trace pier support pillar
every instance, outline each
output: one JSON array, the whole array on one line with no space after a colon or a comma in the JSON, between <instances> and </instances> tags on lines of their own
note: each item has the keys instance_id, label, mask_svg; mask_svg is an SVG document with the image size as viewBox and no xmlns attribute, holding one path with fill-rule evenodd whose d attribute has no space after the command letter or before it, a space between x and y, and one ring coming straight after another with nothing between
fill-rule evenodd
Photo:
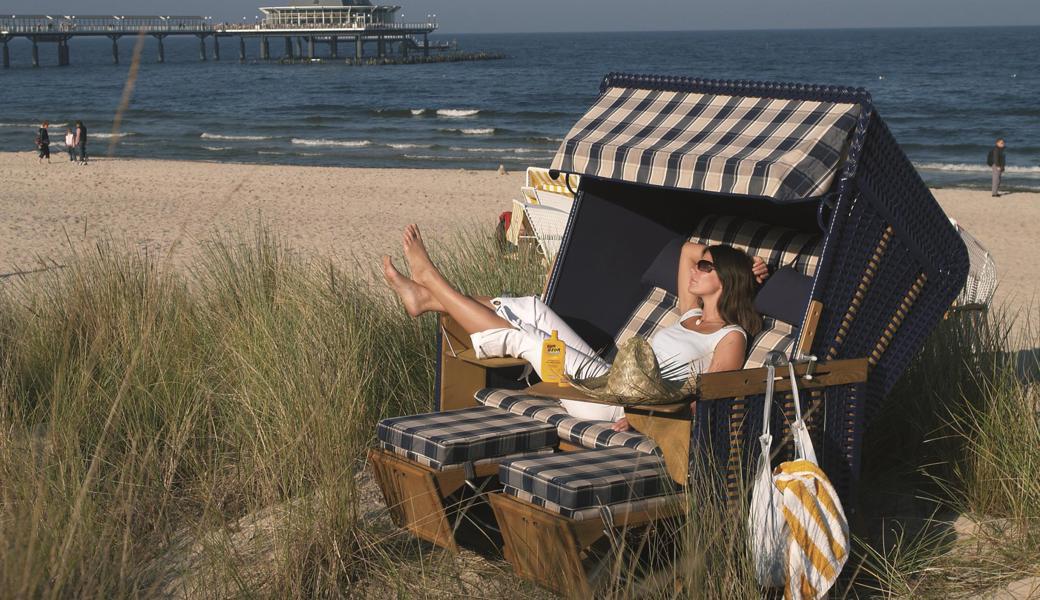
<instances>
[{"instance_id":1,"label":"pier support pillar","mask_svg":"<svg viewBox=\"0 0 1040 600\"><path fill-rule=\"evenodd\" d=\"M304 57L303 37L296 37L296 48L297 52L296 53L297 57L302 58Z\"/></svg>"},{"instance_id":2,"label":"pier support pillar","mask_svg":"<svg viewBox=\"0 0 1040 600\"><path fill-rule=\"evenodd\" d=\"M34 68L38 68L40 66L39 59L39 55L38 40L36 36L32 36L31 40L32 42L32 63Z\"/></svg>"},{"instance_id":3,"label":"pier support pillar","mask_svg":"<svg viewBox=\"0 0 1040 600\"><path fill-rule=\"evenodd\" d=\"M379 36L377 45L378 49L378 54L379 58L384 58L386 55L386 42L384 36Z\"/></svg>"},{"instance_id":4,"label":"pier support pillar","mask_svg":"<svg viewBox=\"0 0 1040 600\"><path fill-rule=\"evenodd\" d=\"M355 49L355 56L357 60L362 60L364 52L363 39L359 34L355 39L356 48Z\"/></svg>"},{"instance_id":5,"label":"pier support pillar","mask_svg":"<svg viewBox=\"0 0 1040 600\"><path fill-rule=\"evenodd\" d=\"M284 57L291 60L293 57L293 49L292 38L287 35L284 39Z\"/></svg>"},{"instance_id":6,"label":"pier support pillar","mask_svg":"<svg viewBox=\"0 0 1040 600\"><path fill-rule=\"evenodd\" d=\"M428 34L424 33L423 36L423 54L425 58L428 58L430 54L430 49L429 45Z\"/></svg>"},{"instance_id":7,"label":"pier support pillar","mask_svg":"<svg viewBox=\"0 0 1040 600\"><path fill-rule=\"evenodd\" d=\"M339 52L338 48L339 44L338 37L333 36L330 41L330 58L334 59L338 58Z\"/></svg>"},{"instance_id":8,"label":"pier support pillar","mask_svg":"<svg viewBox=\"0 0 1040 600\"><path fill-rule=\"evenodd\" d=\"M207 62L207 57L205 40L205 36L199 36L200 46L200 61Z\"/></svg>"},{"instance_id":9,"label":"pier support pillar","mask_svg":"<svg viewBox=\"0 0 1040 600\"><path fill-rule=\"evenodd\" d=\"M2 64L4 69L10 68L10 53L8 44L9 40L4 37L2 47Z\"/></svg>"},{"instance_id":10,"label":"pier support pillar","mask_svg":"<svg viewBox=\"0 0 1040 600\"><path fill-rule=\"evenodd\" d=\"M308 36L308 58L311 59L317 58L316 57L315 39L314 36Z\"/></svg>"},{"instance_id":11,"label":"pier support pillar","mask_svg":"<svg viewBox=\"0 0 1040 600\"><path fill-rule=\"evenodd\" d=\"M68 40L59 40L58 45L58 52L59 66L68 66L70 63L70 55L69 51Z\"/></svg>"},{"instance_id":12,"label":"pier support pillar","mask_svg":"<svg viewBox=\"0 0 1040 600\"><path fill-rule=\"evenodd\" d=\"M246 60L246 51L245 36L239 36L239 61L244 63Z\"/></svg>"},{"instance_id":13,"label":"pier support pillar","mask_svg":"<svg viewBox=\"0 0 1040 600\"><path fill-rule=\"evenodd\" d=\"M269 41L267 36L260 36L260 60L269 60L270 56L270 50Z\"/></svg>"},{"instance_id":14,"label":"pier support pillar","mask_svg":"<svg viewBox=\"0 0 1040 600\"><path fill-rule=\"evenodd\" d=\"M165 36L161 35L155 35L158 43L158 63L165 63L164 40Z\"/></svg>"},{"instance_id":15,"label":"pier support pillar","mask_svg":"<svg viewBox=\"0 0 1040 600\"><path fill-rule=\"evenodd\" d=\"M213 57L215 61L220 61L220 51L219 36L215 35L213 37Z\"/></svg>"},{"instance_id":16,"label":"pier support pillar","mask_svg":"<svg viewBox=\"0 0 1040 600\"><path fill-rule=\"evenodd\" d=\"M119 36L113 35L109 36L112 42L112 52L113 64L117 65L120 63L119 50L118 42Z\"/></svg>"}]
</instances>

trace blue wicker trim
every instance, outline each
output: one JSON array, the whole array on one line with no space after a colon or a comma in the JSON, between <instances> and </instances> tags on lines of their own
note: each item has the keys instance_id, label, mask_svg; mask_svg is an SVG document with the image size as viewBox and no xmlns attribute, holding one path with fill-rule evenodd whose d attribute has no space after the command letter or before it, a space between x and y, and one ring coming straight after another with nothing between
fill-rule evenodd
<instances>
[{"instance_id":1,"label":"blue wicker trim","mask_svg":"<svg viewBox=\"0 0 1040 600\"><path fill-rule=\"evenodd\" d=\"M601 93L610 87L618 87L712 94L829 102L861 104L865 106L872 105L871 96L866 89L853 87L795 83L753 81L747 80L722 80L643 74L633 74L613 72L605 76L600 87Z\"/></svg>"}]
</instances>

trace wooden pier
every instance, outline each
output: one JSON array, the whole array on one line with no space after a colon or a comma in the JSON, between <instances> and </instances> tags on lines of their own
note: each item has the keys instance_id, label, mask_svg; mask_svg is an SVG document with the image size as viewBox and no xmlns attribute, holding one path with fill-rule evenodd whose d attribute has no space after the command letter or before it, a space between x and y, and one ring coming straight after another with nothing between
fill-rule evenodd
<instances>
[{"instance_id":1,"label":"wooden pier","mask_svg":"<svg viewBox=\"0 0 1040 600\"><path fill-rule=\"evenodd\" d=\"M359 62L367 56L382 58L394 56L408 57L411 52L428 58L432 50L446 50L447 44L431 45L428 35L439 27L433 15L418 23L396 22L397 6L375 6L366 0L341 0L336 4L296 2L286 7L261 8L265 19L252 23L237 24L214 22L210 16L106 16L0 15L0 43L2 47L2 68L10 68L10 42L16 38L25 38L30 41L33 67L40 67L40 44L56 44L59 67L71 63L70 40L81 37L107 37L112 41L112 63L120 63L119 39L125 36L146 35L157 39L156 58L159 63L165 63L164 39L171 36L196 37L199 42L199 60L221 60L221 39L237 41L238 61L246 61L247 41L257 43L259 60L339 59L342 43L351 50L345 56ZM271 41L283 40L281 54L272 54ZM375 45L375 54L365 54L368 45Z\"/></svg>"}]
</instances>

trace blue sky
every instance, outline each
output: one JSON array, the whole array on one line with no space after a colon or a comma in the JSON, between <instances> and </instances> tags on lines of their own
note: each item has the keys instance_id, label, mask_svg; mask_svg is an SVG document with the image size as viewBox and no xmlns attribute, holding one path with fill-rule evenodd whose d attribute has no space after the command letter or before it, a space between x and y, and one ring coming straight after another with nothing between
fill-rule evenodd
<instances>
[{"instance_id":1,"label":"blue sky","mask_svg":"<svg viewBox=\"0 0 1040 600\"><path fill-rule=\"evenodd\" d=\"M427 13L437 13L444 33L522 32L539 31L607 31L803 28L907 27L1003 25L1040 25L1040 0L842 0L458 0L400 0L406 20L423 19ZM254 16L259 0L75 0L0 0L0 11L13 13L100 14L200 14L223 20L241 20L242 16Z\"/></svg>"}]
</instances>

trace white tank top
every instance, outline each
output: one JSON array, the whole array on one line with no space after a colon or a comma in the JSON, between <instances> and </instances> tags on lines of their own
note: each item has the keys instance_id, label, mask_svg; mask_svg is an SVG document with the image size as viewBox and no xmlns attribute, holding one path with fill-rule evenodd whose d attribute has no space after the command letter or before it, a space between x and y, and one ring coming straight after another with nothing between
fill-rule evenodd
<instances>
[{"instance_id":1,"label":"white tank top","mask_svg":"<svg viewBox=\"0 0 1040 600\"><path fill-rule=\"evenodd\" d=\"M725 336L734 331L739 331L746 341L747 336L745 331L737 325L726 325L716 332L709 334L693 331L683 326L682 322L692 317L698 317L704 313L698 308L687 311L682 315L678 322L657 332L652 338L650 342L661 368L670 379L687 379L693 374L705 373L710 366L716 346Z\"/></svg>"}]
</instances>

